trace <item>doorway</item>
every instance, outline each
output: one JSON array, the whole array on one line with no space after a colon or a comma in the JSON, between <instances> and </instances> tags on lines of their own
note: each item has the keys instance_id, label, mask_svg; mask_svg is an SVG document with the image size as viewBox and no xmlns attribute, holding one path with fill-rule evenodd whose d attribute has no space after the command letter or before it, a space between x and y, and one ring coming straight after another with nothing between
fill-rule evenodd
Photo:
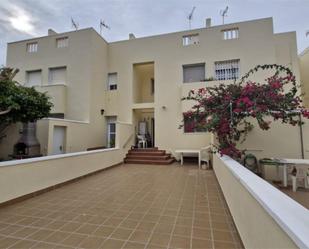
<instances>
[{"instance_id":1,"label":"doorway","mask_svg":"<svg viewBox=\"0 0 309 249\"><path fill-rule=\"evenodd\" d=\"M54 126L53 135L53 150L52 154L55 155L59 154L63 154L65 153L65 149L66 127L62 126Z\"/></svg>"}]
</instances>

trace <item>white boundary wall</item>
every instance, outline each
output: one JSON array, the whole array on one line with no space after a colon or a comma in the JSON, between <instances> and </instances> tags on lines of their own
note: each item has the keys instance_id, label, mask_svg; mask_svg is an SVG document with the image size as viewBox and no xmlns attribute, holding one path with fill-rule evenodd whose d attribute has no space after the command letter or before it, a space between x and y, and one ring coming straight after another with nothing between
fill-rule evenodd
<instances>
[{"instance_id":1,"label":"white boundary wall","mask_svg":"<svg viewBox=\"0 0 309 249\"><path fill-rule=\"evenodd\" d=\"M268 183L251 172L234 160L226 156L221 157L215 154L213 160L214 170L224 195L245 248L309 248L309 211L286 195Z\"/></svg>"},{"instance_id":2,"label":"white boundary wall","mask_svg":"<svg viewBox=\"0 0 309 249\"><path fill-rule=\"evenodd\" d=\"M116 142L116 148L79 152L35 158L2 162L0 164L0 204L14 199L29 194L63 183L99 170L104 169L123 162L124 155L132 144L132 136L133 128L131 124L129 124L118 122L116 126L117 131Z\"/></svg>"}]
</instances>

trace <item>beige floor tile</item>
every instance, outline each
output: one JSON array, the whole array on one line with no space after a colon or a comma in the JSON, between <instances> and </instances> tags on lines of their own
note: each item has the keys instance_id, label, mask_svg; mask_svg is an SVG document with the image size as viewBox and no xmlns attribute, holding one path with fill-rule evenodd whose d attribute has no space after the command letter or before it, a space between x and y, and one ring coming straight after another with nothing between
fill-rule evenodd
<instances>
[{"instance_id":1,"label":"beige floor tile","mask_svg":"<svg viewBox=\"0 0 309 249\"><path fill-rule=\"evenodd\" d=\"M212 241L210 240L197 239L193 238L192 241L192 249L204 249L213 248L212 243ZM226 249L228 249L227 247Z\"/></svg>"},{"instance_id":2,"label":"beige floor tile","mask_svg":"<svg viewBox=\"0 0 309 249\"><path fill-rule=\"evenodd\" d=\"M170 239L170 235L169 234L165 234L153 233L149 242L149 243L154 245L165 246L165 248L168 244Z\"/></svg>"},{"instance_id":3,"label":"beige floor tile","mask_svg":"<svg viewBox=\"0 0 309 249\"><path fill-rule=\"evenodd\" d=\"M120 225L120 227L129 229L133 229L136 228L139 223L139 222L135 220L125 219Z\"/></svg>"},{"instance_id":4,"label":"beige floor tile","mask_svg":"<svg viewBox=\"0 0 309 249\"><path fill-rule=\"evenodd\" d=\"M38 241L42 241L44 240L51 235L54 231L51 230L41 229L27 237L27 239L35 240Z\"/></svg>"},{"instance_id":5,"label":"beige floor tile","mask_svg":"<svg viewBox=\"0 0 309 249\"><path fill-rule=\"evenodd\" d=\"M105 226L101 226L92 234L96 236L109 237L113 232L116 228L114 227Z\"/></svg>"},{"instance_id":6,"label":"beige floor tile","mask_svg":"<svg viewBox=\"0 0 309 249\"><path fill-rule=\"evenodd\" d=\"M13 245L17 242L21 240L15 238L7 237L8 238L4 238L0 240L0 248L7 248Z\"/></svg>"},{"instance_id":7,"label":"beige floor tile","mask_svg":"<svg viewBox=\"0 0 309 249\"><path fill-rule=\"evenodd\" d=\"M117 228L111 235L110 237L114 239L127 240L130 236L133 231L133 230L126 229L122 228Z\"/></svg>"},{"instance_id":8,"label":"beige floor tile","mask_svg":"<svg viewBox=\"0 0 309 249\"><path fill-rule=\"evenodd\" d=\"M203 239L207 239L211 240L212 238L212 234L211 229L206 229L195 227L194 226L193 231L192 237L195 238Z\"/></svg>"},{"instance_id":9,"label":"beige floor tile","mask_svg":"<svg viewBox=\"0 0 309 249\"><path fill-rule=\"evenodd\" d=\"M124 246L125 241L110 239L108 239L104 241L100 248L105 249L117 249L122 248L123 244Z\"/></svg>"},{"instance_id":10,"label":"beige floor tile","mask_svg":"<svg viewBox=\"0 0 309 249\"><path fill-rule=\"evenodd\" d=\"M214 241L214 243L215 249L228 249L226 248L230 249L234 249L239 248L236 245L230 242L218 241Z\"/></svg>"},{"instance_id":11,"label":"beige floor tile","mask_svg":"<svg viewBox=\"0 0 309 249\"><path fill-rule=\"evenodd\" d=\"M14 249L26 249L30 248L36 244L36 242L35 241L25 240L21 240L15 244L11 247L9 248Z\"/></svg>"},{"instance_id":12,"label":"beige floor tile","mask_svg":"<svg viewBox=\"0 0 309 249\"><path fill-rule=\"evenodd\" d=\"M145 248L145 244L135 242L131 242L129 241L124 245L123 249L143 249Z\"/></svg>"},{"instance_id":13,"label":"beige floor tile","mask_svg":"<svg viewBox=\"0 0 309 249\"><path fill-rule=\"evenodd\" d=\"M60 243L68 237L71 234L67 232L57 231L53 233L49 236L44 239L45 242L56 243Z\"/></svg>"},{"instance_id":14,"label":"beige floor tile","mask_svg":"<svg viewBox=\"0 0 309 249\"><path fill-rule=\"evenodd\" d=\"M103 243L105 239L105 238L94 236L89 236L81 242L78 247L88 249L100 248Z\"/></svg>"},{"instance_id":15,"label":"beige floor tile","mask_svg":"<svg viewBox=\"0 0 309 249\"><path fill-rule=\"evenodd\" d=\"M191 240L190 238L186 237L172 236L169 246L171 248L177 248L186 249L190 248Z\"/></svg>"},{"instance_id":16,"label":"beige floor tile","mask_svg":"<svg viewBox=\"0 0 309 249\"><path fill-rule=\"evenodd\" d=\"M145 243L147 243L150 237L151 233L150 232L146 232L137 230L133 232L130 237L129 240L130 241Z\"/></svg>"},{"instance_id":17,"label":"beige floor tile","mask_svg":"<svg viewBox=\"0 0 309 249\"><path fill-rule=\"evenodd\" d=\"M82 223L73 222L69 222L67 223L58 230L69 232L74 232L82 226Z\"/></svg>"},{"instance_id":18,"label":"beige floor tile","mask_svg":"<svg viewBox=\"0 0 309 249\"><path fill-rule=\"evenodd\" d=\"M99 227L99 226L91 224L84 224L76 230L75 233L85 234L90 235L94 233Z\"/></svg>"},{"instance_id":19,"label":"beige floor tile","mask_svg":"<svg viewBox=\"0 0 309 249\"><path fill-rule=\"evenodd\" d=\"M174 227L173 234L176 236L187 237L191 237L192 229L192 227L185 226L181 226L177 225Z\"/></svg>"},{"instance_id":20,"label":"beige floor tile","mask_svg":"<svg viewBox=\"0 0 309 249\"><path fill-rule=\"evenodd\" d=\"M155 227L156 223L153 222L143 221L139 223L136 228L137 230L150 231Z\"/></svg>"},{"instance_id":21,"label":"beige floor tile","mask_svg":"<svg viewBox=\"0 0 309 249\"><path fill-rule=\"evenodd\" d=\"M20 238L25 238L38 231L39 230L38 228L26 227L22 229L13 234L12 235L12 236Z\"/></svg>"},{"instance_id":22,"label":"beige floor tile","mask_svg":"<svg viewBox=\"0 0 309 249\"><path fill-rule=\"evenodd\" d=\"M60 243L66 246L76 247L84 240L89 236L82 234L71 234Z\"/></svg>"},{"instance_id":23,"label":"beige floor tile","mask_svg":"<svg viewBox=\"0 0 309 249\"><path fill-rule=\"evenodd\" d=\"M215 230L214 228L213 232L214 240L217 241L222 241L233 242L233 238L231 232L227 231L219 230Z\"/></svg>"}]
</instances>

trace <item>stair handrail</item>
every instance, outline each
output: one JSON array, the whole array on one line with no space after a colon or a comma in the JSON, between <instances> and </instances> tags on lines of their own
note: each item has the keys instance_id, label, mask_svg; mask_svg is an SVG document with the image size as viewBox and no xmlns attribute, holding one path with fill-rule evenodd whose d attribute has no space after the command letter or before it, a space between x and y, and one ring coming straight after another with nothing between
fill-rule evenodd
<instances>
[{"instance_id":1,"label":"stair handrail","mask_svg":"<svg viewBox=\"0 0 309 249\"><path fill-rule=\"evenodd\" d=\"M127 139L123 146L123 149L126 148L127 145L131 139L133 137L134 133L131 133L129 137Z\"/></svg>"}]
</instances>

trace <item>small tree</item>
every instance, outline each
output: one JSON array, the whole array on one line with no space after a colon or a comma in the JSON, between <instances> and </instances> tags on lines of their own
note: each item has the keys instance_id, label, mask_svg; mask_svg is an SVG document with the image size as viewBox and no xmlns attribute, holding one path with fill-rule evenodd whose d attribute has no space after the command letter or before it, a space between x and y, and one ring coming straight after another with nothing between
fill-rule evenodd
<instances>
[{"instance_id":1,"label":"small tree","mask_svg":"<svg viewBox=\"0 0 309 249\"><path fill-rule=\"evenodd\" d=\"M244 141L248 133L253 127L250 119L255 119L261 129L266 130L270 129L270 122L265 119L270 116L275 120L279 120L283 123L294 125L300 124L299 117L300 114L309 119L309 112L302 107L301 100L297 94L297 84L294 76L290 69L279 65L271 64L273 65L260 65L251 70L236 83L236 79L233 84L219 84L219 86L202 88L196 91L192 90L182 100L194 100L196 103L189 112L184 113L185 120L194 120L197 122L192 122L192 129L199 128L205 128L214 134L218 142L217 150L222 154L228 155L234 158L240 158L244 151L240 151L237 147L237 143ZM247 79L259 70L270 70L275 73L266 79L266 83L252 82Z\"/></svg>"},{"instance_id":2,"label":"small tree","mask_svg":"<svg viewBox=\"0 0 309 249\"><path fill-rule=\"evenodd\" d=\"M45 93L41 93L37 91L32 87L31 88L22 86L14 80L15 75L18 73L18 69L6 68L0 68L0 139L4 137L6 128L12 123L21 122L25 123L30 122L34 122L39 119L47 117L51 110L52 104L49 100L49 97Z\"/></svg>"}]
</instances>

